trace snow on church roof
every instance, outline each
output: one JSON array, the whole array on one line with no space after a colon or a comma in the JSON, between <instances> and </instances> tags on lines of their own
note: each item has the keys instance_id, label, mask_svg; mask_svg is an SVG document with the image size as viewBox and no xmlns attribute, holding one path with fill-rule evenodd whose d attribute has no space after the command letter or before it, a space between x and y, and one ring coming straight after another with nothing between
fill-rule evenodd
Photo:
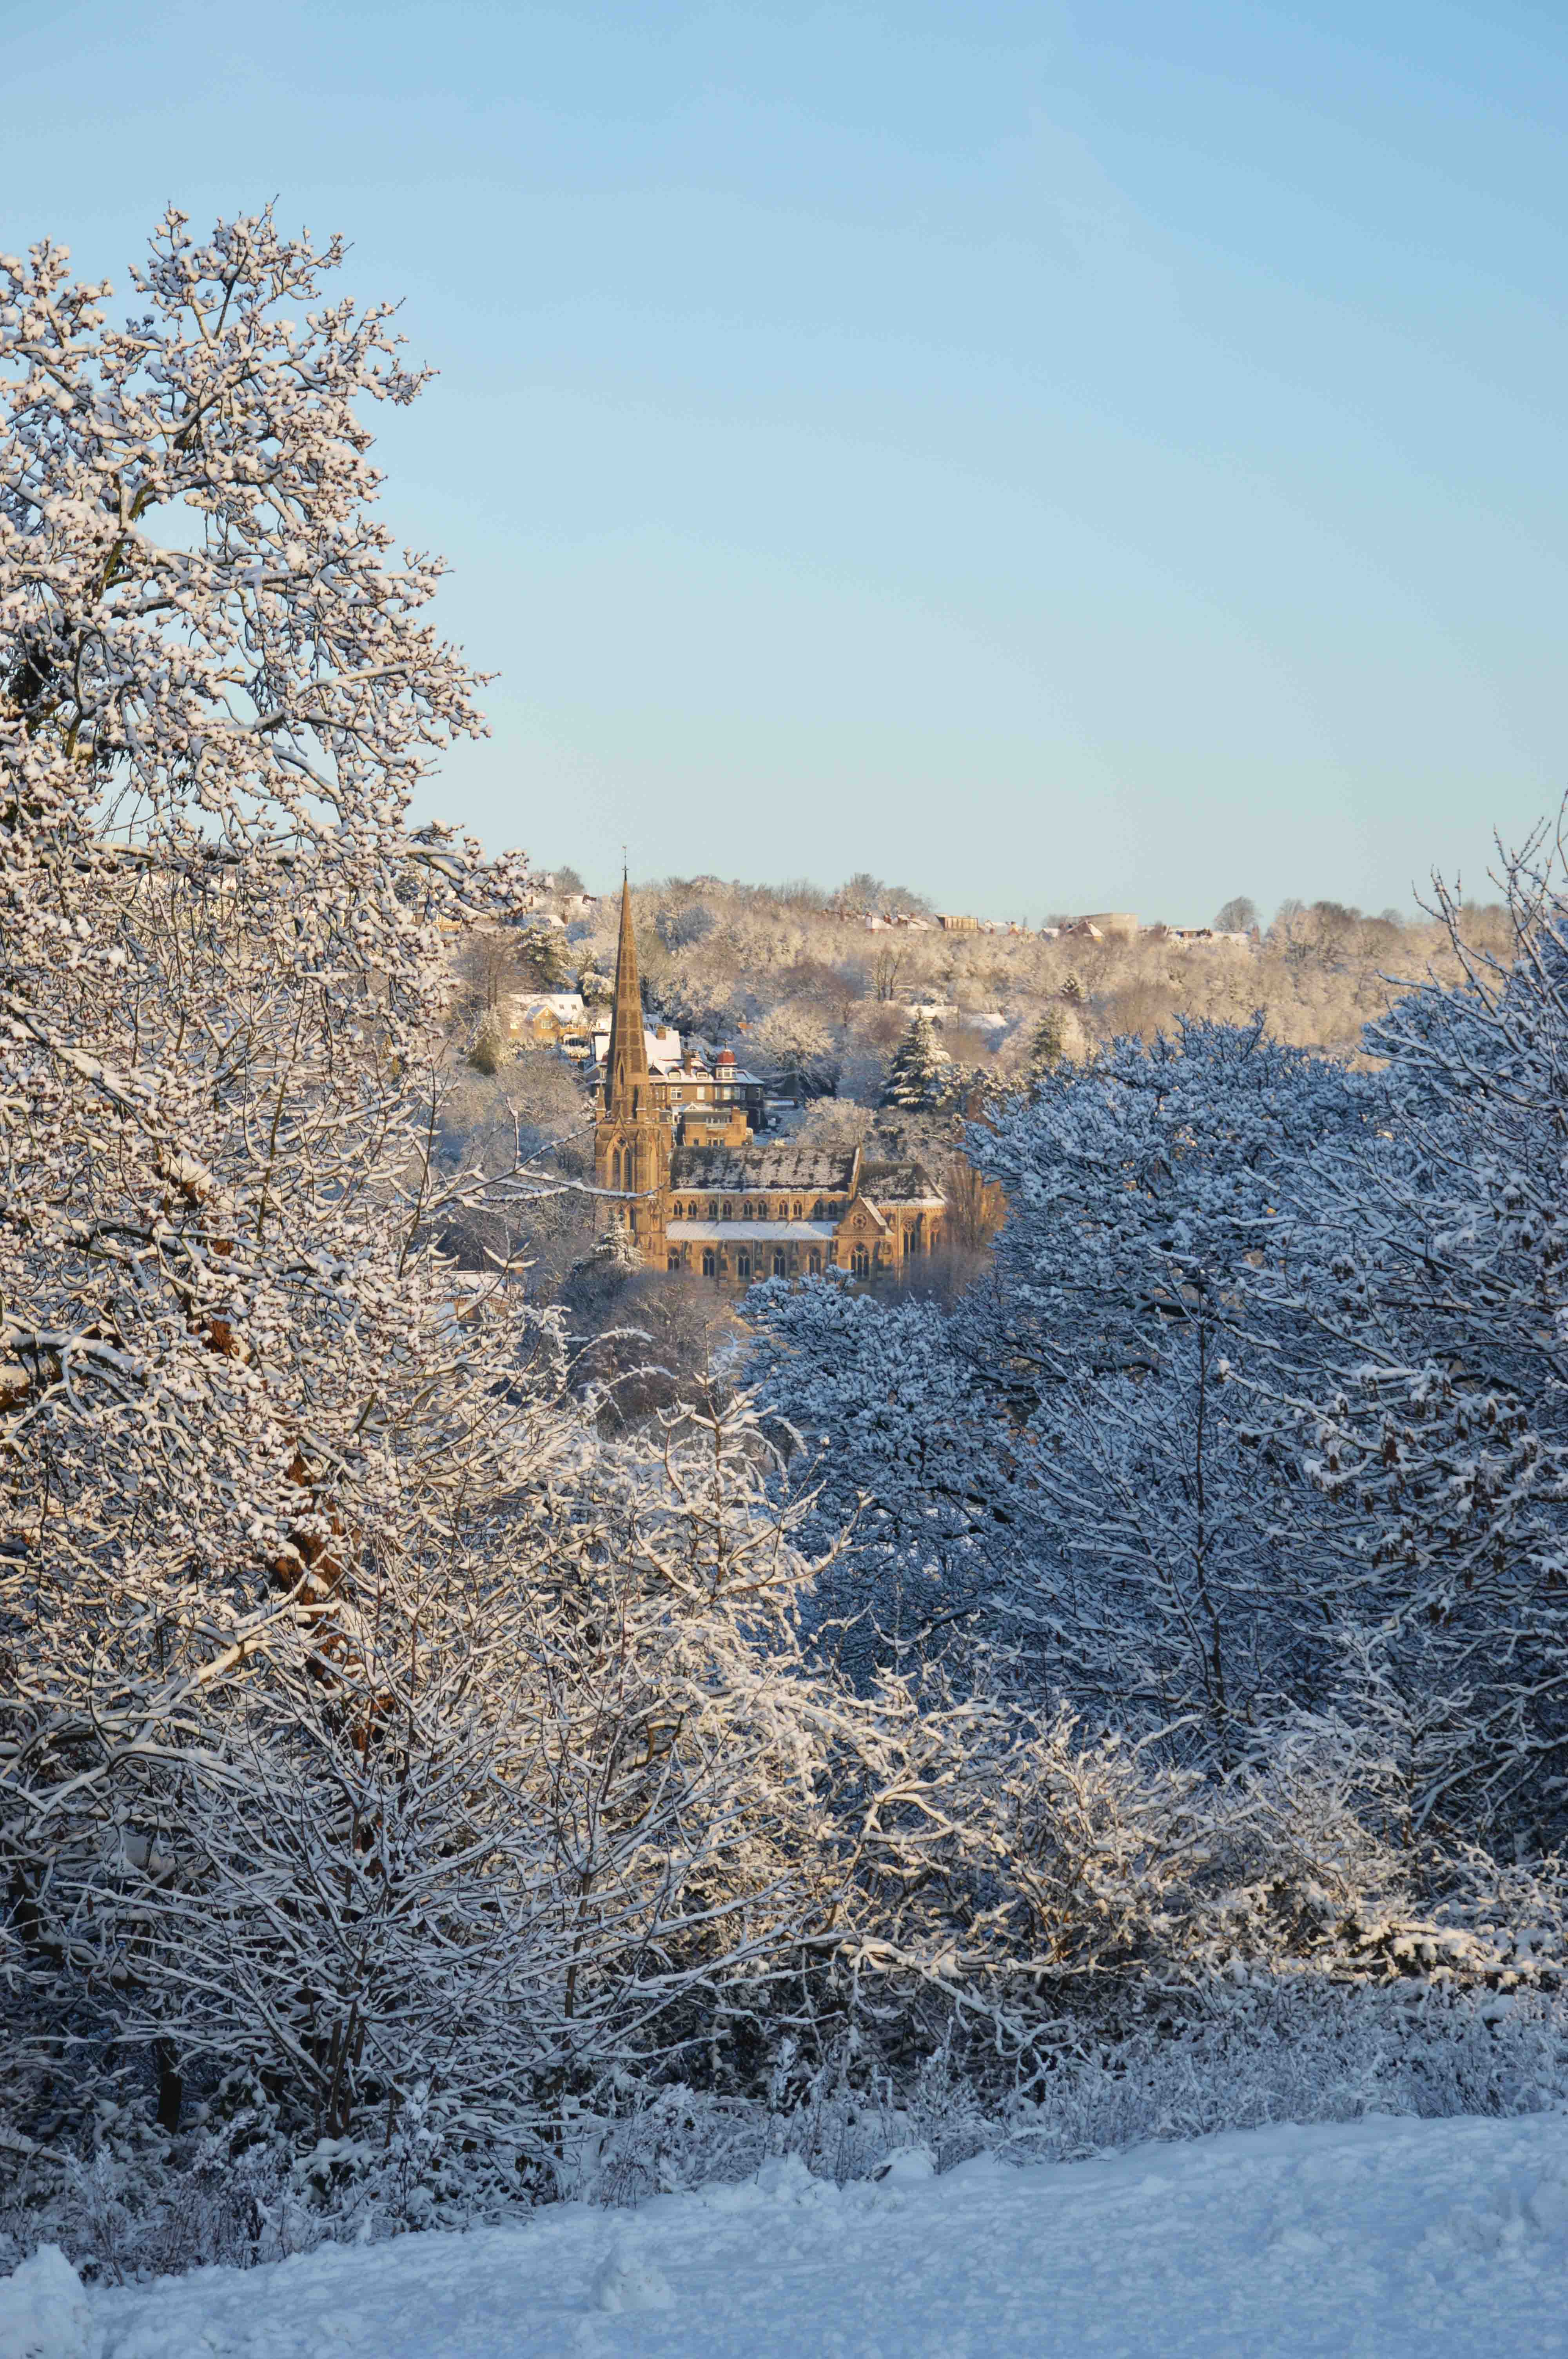
<instances>
[{"instance_id":1,"label":"snow on church roof","mask_svg":"<svg viewBox=\"0 0 1568 2359\"><path fill-rule=\"evenodd\" d=\"M922 1165L912 1159L903 1161L872 1162L863 1164L860 1180L864 1193L876 1202L893 1204L941 1204L946 1201L940 1189Z\"/></svg>"},{"instance_id":2,"label":"snow on church roof","mask_svg":"<svg viewBox=\"0 0 1568 2359\"><path fill-rule=\"evenodd\" d=\"M834 1239L837 1225L831 1220L816 1221L804 1218L800 1221L692 1220L670 1220L665 1233L673 1243L803 1242L818 1245Z\"/></svg>"},{"instance_id":3,"label":"snow on church roof","mask_svg":"<svg viewBox=\"0 0 1568 2359\"><path fill-rule=\"evenodd\" d=\"M719 1146L682 1146L672 1156L669 1184L672 1190L741 1192L771 1189L847 1194L853 1190L857 1158L856 1150L809 1149L785 1143L734 1147Z\"/></svg>"}]
</instances>

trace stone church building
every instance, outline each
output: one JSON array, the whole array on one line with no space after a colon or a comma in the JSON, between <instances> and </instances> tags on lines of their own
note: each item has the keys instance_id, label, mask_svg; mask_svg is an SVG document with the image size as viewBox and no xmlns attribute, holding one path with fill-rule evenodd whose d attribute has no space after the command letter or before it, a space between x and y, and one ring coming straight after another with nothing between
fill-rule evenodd
<instances>
[{"instance_id":1,"label":"stone church building","mask_svg":"<svg viewBox=\"0 0 1568 2359\"><path fill-rule=\"evenodd\" d=\"M623 883L612 1015L595 1133L595 1185L624 1198L632 1234L651 1266L691 1273L734 1289L768 1276L798 1277L838 1267L862 1278L897 1278L940 1243L945 1199L920 1164L865 1161L860 1149L827 1150L759 1138L752 1126L766 1116L753 1076L733 1077L734 1059L721 1056L710 1069L688 1055L675 1070L658 1070L648 1056L628 888Z\"/></svg>"}]
</instances>

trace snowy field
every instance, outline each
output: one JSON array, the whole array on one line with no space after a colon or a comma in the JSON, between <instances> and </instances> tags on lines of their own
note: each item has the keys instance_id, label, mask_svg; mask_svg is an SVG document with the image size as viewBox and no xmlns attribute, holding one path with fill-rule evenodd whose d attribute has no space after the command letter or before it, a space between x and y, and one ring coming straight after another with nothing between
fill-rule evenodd
<instances>
[{"instance_id":1,"label":"snowy field","mask_svg":"<svg viewBox=\"0 0 1568 2359\"><path fill-rule=\"evenodd\" d=\"M1336 2354L1336 2359L1519 2359L1568 2351L1568 2116L1506 2120L1392 2120L1227 2134L1198 2143L1151 2145L1107 2160L1012 2170L981 2158L935 2179L923 2155L898 2157L883 2182L835 2189L794 2162L768 2164L757 2181L654 2201L634 2214L564 2205L517 2227L410 2238L369 2249L330 2248L245 2273L212 2268L148 2287L79 2293L63 2263L47 2255L0 2288L0 2359L548 2359L626 2354L676 2359L1069 2359L1082 2353L1142 2359Z\"/></svg>"}]
</instances>

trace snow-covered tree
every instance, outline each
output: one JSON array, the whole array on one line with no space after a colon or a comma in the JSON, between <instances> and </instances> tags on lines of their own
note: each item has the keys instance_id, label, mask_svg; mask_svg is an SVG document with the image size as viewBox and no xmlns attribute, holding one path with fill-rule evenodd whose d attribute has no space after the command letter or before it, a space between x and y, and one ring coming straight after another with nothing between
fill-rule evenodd
<instances>
[{"instance_id":1,"label":"snow-covered tree","mask_svg":"<svg viewBox=\"0 0 1568 2359\"><path fill-rule=\"evenodd\" d=\"M573 987L564 934L554 927L535 925L521 932L517 949L526 969L525 987L542 993L566 993Z\"/></svg>"},{"instance_id":2,"label":"snow-covered tree","mask_svg":"<svg viewBox=\"0 0 1568 2359\"><path fill-rule=\"evenodd\" d=\"M190 1786L211 1767L231 1811L242 1788L224 1767L253 1694L317 1690L340 1753L371 1724L343 1700L392 1577L416 1584L451 1557L452 1518L479 1481L505 1492L552 1465L563 1438L543 1408L556 1381L553 1335L499 1290L455 1298L432 1237L495 1176L438 1164L449 973L444 929L515 910L525 871L444 830L410 828L409 802L441 746L481 727L470 676L427 620L439 561L393 554L359 404L415 397L384 305L360 310L322 291L341 251L285 238L266 213L196 240L173 211L157 228L127 322L109 323L106 288L75 284L59 248L0 263L0 1461L8 1540L0 1572L0 1852L38 1986L92 1992L113 2010L138 1983L152 1935L121 1874L189 1849ZM172 2000L142 1999L144 2026Z\"/></svg>"},{"instance_id":3,"label":"snow-covered tree","mask_svg":"<svg viewBox=\"0 0 1568 2359\"><path fill-rule=\"evenodd\" d=\"M931 1021L924 1013L916 1013L889 1064L881 1092L881 1104L909 1111L929 1110L940 1105L950 1093L953 1079L951 1061L937 1040Z\"/></svg>"},{"instance_id":4,"label":"snow-covered tree","mask_svg":"<svg viewBox=\"0 0 1568 2359\"><path fill-rule=\"evenodd\" d=\"M902 1647L920 1657L972 1630L1003 1576L1020 1512L1007 1472L1007 1437L992 1397L954 1346L948 1322L934 1303L907 1298L891 1300L854 1290L841 1276L796 1285L768 1279L747 1296L746 1315L755 1332L744 1362L748 1381L777 1416L794 1451L794 1487L811 1501L806 1534L823 1549L843 1531L849 1538L830 1578L818 1585L810 1608L819 1645L863 1680L872 1663L897 1661Z\"/></svg>"},{"instance_id":5,"label":"snow-covered tree","mask_svg":"<svg viewBox=\"0 0 1568 2359\"><path fill-rule=\"evenodd\" d=\"M1354 1152L1373 1125L1376 1084L1271 1041L1259 1022L1247 1027L1191 1027L1151 1050L1122 1041L1090 1069L1048 1068L1030 1100L1015 1099L968 1128L968 1156L1007 1205L989 1266L950 1317L928 1302L857 1300L831 1282L756 1290L751 1375L814 1447L803 1462L827 1513L847 1519L857 1498L866 1503L835 1576L835 1604L859 1578L871 1608L912 1637L949 1621L1023 1647L1034 1682L1218 1761L1238 1757L1261 1716L1324 1699L1338 1661L1323 1601L1355 1543L1325 1528L1324 1502L1303 1470L1288 1408L1268 1406L1243 1378L1252 1368L1300 1377L1316 1344L1310 1320L1257 1321L1249 1284L1296 1159Z\"/></svg>"},{"instance_id":6,"label":"snow-covered tree","mask_svg":"<svg viewBox=\"0 0 1568 2359\"><path fill-rule=\"evenodd\" d=\"M1030 1037L1026 1070L1028 1082L1032 1088L1070 1055L1070 1021L1067 1008L1058 1002L1047 1006Z\"/></svg>"},{"instance_id":7,"label":"snow-covered tree","mask_svg":"<svg viewBox=\"0 0 1568 2359\"><path fill-rule=\"evenodd\" d=\"M319 286L339 255L284 239L265 214L195 243L174 213L159 228L131 324L115 329L51 248L0 267L9 425L0 442L0 1855L29 2038L92 2021L157 2057L166 2124L191 2069L254 2068L308 2134L393 2133L404 2107L522 2147L624 2067L714 2045L728 1988L816 1924L828 1949L841 1854L823 1829L826 1690L801 1672L794 1603L812 1571L795 1538L810 1502L776 1503L773 1452L743 1398L611 1446L568 1390L564 1335L497 1271L460 1277L438 1242L467 1206L527 1201L538 1184L503 1158L464 1154L444 1100L475 1082L449 1056L448 929L516 909L524 868L408 824L408 801L442 744L480 725L468 673L424 618L439 566L389 556L358 400L411 396L384 314L326 299Z\"/></svg>"},{"instance_id":8,"label":"snow-covered tree","mask_svg":"<svg viewBox=\"0 0 1568 2359\"><path fill-rule=\"evenodd\" d=\"M1563 1412L1568 1288L1564 1277L1562 1136L1568 1086L1568 914L1560 844L1540 838L1508 871L1513 956L1505 960L1465 950L1463 911L1442 905L1469 982L1459 991L1422 986L1368 1030L1368 1048L1386 1060L1387 1117L1354 1158L1331 1157L1305 1175L1258 1287L1274 1317L1310 1320L1323 1341L1319 1383L1295 1385L1308 1465L1362 1556L1351 1706L1378 1717L1400 1757L1409 1825L1557 1842L1568 1756L1568 1427Z\"/></svg>"},{"instance_id":9,"label":"snow-covered tree","mask_svg":"<svg viewBox=\"0 0 1568 2359\"><path fill-rule=\"evenodd\" d=\"M1323 1559L1312 1493L1285 1439L1239 1376L1260 1357L1271 1368L1283 1353L1298 1372L1311 1331L1253 1321L1247 1282L1294 1162L1355 1147L1371 1126L1374 1084L1271 1041L1259 1021L1245 1028L1190 1025L1150 1049L1118 1042L1090 1071L1044 1075L1035 1093L968 1134L976 1164L1007 1189L1010 1213L995 1245L996 1284L975 1291L957 1321L961 1347L1013 1406L1040 1508L1040 1558L1017 1613L1049 1620L1057 1671L1069 1691L1232 1756L1259 1714L1319 1691L1326 1637L1319 1590L1337 1571Z\"/></svg>"},{"instance_id":10,"label":"snow-covered tree","mask_svg":"<svg viewBox=\"0 0 1568 2359\"><path fill-rule=\"evenodd\" d=\"M779 1075L790 1084L819 1090L831 1084L838 1065L833 1034L817 1011L804 1002L785 1001L771 1011L748 1037L747 1053L763 1071Z\"/></svg>"}]
</instances>

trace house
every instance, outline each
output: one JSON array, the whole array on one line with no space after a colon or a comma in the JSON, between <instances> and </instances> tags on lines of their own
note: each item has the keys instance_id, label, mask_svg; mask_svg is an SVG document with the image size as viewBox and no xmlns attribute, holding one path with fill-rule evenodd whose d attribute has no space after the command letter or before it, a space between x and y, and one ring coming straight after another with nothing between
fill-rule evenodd
<instances>
[{"instance_id":1,"label":"house","mask_svg":"<svg viewBox=\"0 0 1568 2359\"><path fill-rule=\"evenodd\" d=\"M1068 933L1096 940L1134 941L1141 931L1138 917L1130 912L1102 911L1082 917L1067 929Z\"/></svg>"},{"instance_id":2,"label":"house","mask_svg":"<svg viewBox=\"0 0 1568 2359\"><path fill-rule=\"evenodd\" d=\"M661 1023L650 1026L644 1020L645 1052L650 1068L661 1072L680 1061L682 1051L682 1037L674 1027ZM590 1027L596 1065L602 1069L608 1060L614 1021L612 1009L604 1009L596 1014Z\"/></svg>"},{"instance_id":3,"label":"house","mask_svg":"<svg viewBox=\"0 0 1568 2359\"><path fill-rule=\"evenodd\" d=\"M501 1003L500 1012L509 1036L532 1048L561 1048L568 1038L583 1035L586 1020L586 1006L579 992L550 994L509 994Z\"/></svg>"}]
</instances>

